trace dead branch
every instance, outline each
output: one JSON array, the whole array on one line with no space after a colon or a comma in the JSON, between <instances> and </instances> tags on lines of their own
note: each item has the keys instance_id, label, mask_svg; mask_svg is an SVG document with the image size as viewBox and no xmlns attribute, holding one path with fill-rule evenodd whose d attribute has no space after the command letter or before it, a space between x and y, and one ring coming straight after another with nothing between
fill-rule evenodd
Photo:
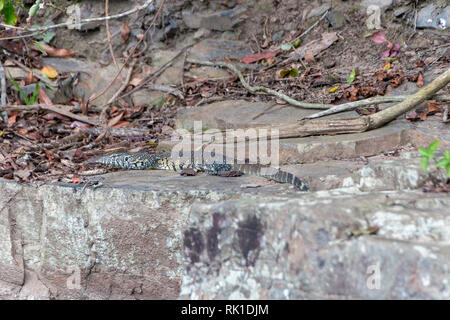
<instances>
[{"instance_id":1,"label":"dead branch","mask_svg":"<svg viewBox=\"0 0 450 320\"><path fill-rule=\"evenodd\" d=\"M82 115L78 115L73 113L65 109L72 108L72 106L60 105L54 105L36 104L34 105L0 105L0 111L8 111L12 110L25 111L32 111L45 110L50 111L61 114L68 117L85 123L93 125L97 125L97 122L86 116Z\"/></svg>"},{"instance_id":2,"label":"dead branch","mask_svg":"<svg viewBox=\"0 0 450 320\"><path fill-rule=\"evenodd\" d=\"M327 109L331 107L331 105L317 104L309 103L298 101L284 94L268 88L261 86L256 86L254 87L249 85L242 74L233 64L225 62L218 62L202 61L191 59L185 60L190 63L209 66L217 66L224 67L228 68L237 74L243 86L249 91L253 93L261 91L275 96L287 102L292 105L303 108L312 109Z\"/></svg>"},{"instance_id":3,"label":"dead branch","mask_svg":"<svg viewBox=\"0 0 450 320\"><path fill-rule=\"evenodd\" d=\"M302 137L314 135L353 133L363 132L378 128L391 121L403 114L409 111L424 101L430 99L434 94L445 86L450 82L450 68L426 86L414 94L409 96L405 100L390 108L371 115L365 116L359 118L337 119L323 119L303 120L293 124L286 124L271 126L263 126L255 127L255 129L279 130L279 138L285 138ZM227 137L225 142L234 142L234 137ZM221 131L225 133L226 129Z\"/></svg>"},{"instance_id":4,"label":"dead branch","mask_svg":"<svg viewBox=\"0 0 450 320\"><path fill-rule=\"evenodd\" d=\"M331 108L305 117L304 119L313 119L321 117L332 114L340 113L341 112L354 110L355 108L363 106L377 104L393 102L401 102L411 96L407 95L400 95L398 96L394 96L374 97L362 100L360 100L343 104L334 106ZM450 101L450 95L434 95L429 99L437 101Z\"/></svg>"}]
</instances>

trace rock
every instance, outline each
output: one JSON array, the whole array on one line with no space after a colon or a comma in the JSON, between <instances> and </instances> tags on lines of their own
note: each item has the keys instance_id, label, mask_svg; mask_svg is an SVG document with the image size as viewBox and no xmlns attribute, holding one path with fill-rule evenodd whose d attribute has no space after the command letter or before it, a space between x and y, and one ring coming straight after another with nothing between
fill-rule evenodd
<instances>
[{"instance_id":1,"label":"rock","mask_svg":"<svg viewBox=\"0 0 450 320\"><path fill-rule=\"evenodd\" d=\"M233 9L224 11L216 12L212 14L203 16L200 19L200 26L204 28L212 30L223 31L232 30L234 26L241 21L242 16L246 11L245 7L238 6Z\"/></svg>"},{"instance_id":2,"label":"rock","mask_svg":"<svg viewBox=\"0 0 450 320\"><path fill-rule=\"evenodd\" d=\"M327 14L327 18L330 23L334 29L339 29L343 27L345 25L346 21L346 20L342 12L336 10L332 10Z\"/></svg>"},{"instance_id":3,"label":"rock","mask_svg":"<svg viewBox=\"0 0 450 320\"><path fill-rule=\"evenodd\" d=\"M192 47L188 54L188 58L197 60L208 61L223 61L225 57L232 59L240 59L252 53L252 52L247 43L240 41L219 40L209 39L205 39Z\"/></svg>"},{"instance_id":4,"label":"rock","mask_svg":"<svg viewBox=\"0 0 450 320\"><path fill-rule=\"evenodd\" d=\"M237 6L232 9L211 13L195 13L191 10L182 10L182 18L187 27L193 29L206 28L204 29L222 31L232 30L234 25L235 25L241 21L242 16L247 10L241 6Z\"/></svg>"},{"instance_id":5,"label":"rock","mask_svg":"<svg viewBox=\"0 0 450 320\"><path fill-rule=\"evenodd\" d=\"M104 15L103 7L100 3L96 2L82 2L84 3L74 4L67 7L66 12L67 16L69 17L66 22L73 24L66 27L69 29L75 29L81 31L86 31L91 30L96 28L105 23L101 21L82 24L76 24L83 20Z\"/></svg>"},{"instance_id":6,"label":"rock","mask_svg":"<svg viewBox=\"0 0 450 320\"><path fill-rule=\"evenodd\" d=\"M432 3L419 10L417 17L416 27L421 28L432 28L436 29L443 30L449 27L450 23L450 7L449 5L444 8L439 7Z\"/></svg>"},{"instance_id":7,"label":"rock","mask_svg":"<svg viewBox=\"0 0 450 320\"><path fill-rule=\"evenodd\" d=\"M331 4L329 3L325 3L319 7L312 9L307 16L307 20L308 19L319 16L325 13L325 12L331 8Z\"/></svg>"},{"instance_id":8,"label":"rock","mask_svg":"<svg viewBox=\"0 0 450 320\"><path fill-rule=\"evenodd\" d=\"M194 13L190 10L183 10L182 13L182 18L187 27L192 29L196 29L200 28L200 20L199 15L198 15Z\"/></svg>"},{"instance_id":9,"label":"rock","mask_svg":"<svg viewBox=\"0 0 450 320\"><path fill-rule=\"evenodd\" d=\"M196 31L193 37L193 39L200 39L208 37L211 33L211 31L207 29L203 28L200 28L200 29Z\"/></svg>"},{"instance_id":10,"label":"rock","mask_svg":"<svg viewBox=\"0 0 450 320\"><path fill-rule=\"evenodd\" d=\"M273 34L272 39L274 41L281 40L284 34L284 30L281 30ZM291 26L286 26L289 24L287 24L284 26L288 29L285 30L290 30Z\"/></svg>"},{"instance_id":11,"label":"rock","mask_svg":"<svg viewBox=\"0 0 450 320\"><path fill-rule=\"evenodd\" d=\"M96 189L70 184L49 184L37 186L0 179L0 206L9 209L0 211L0 299L202 299L240 297L256 299L269 298L295 298L449 299L450 285L446 280L448 276L450 229L448 217L449 197L445 194L397 189L416 188L428 176L421 171L418 152L413 152L392 160L370 158L368 166L361 162L322 162L285 169L298 174L319 190L306 193L296 191L287 184L275 184L261 177L220 177L201 174L183 177L175 173L151 170L115 172L93 178L102 182L102 187ZM381 274L380 282L368 282L368 268ZM369 227L377 227L378 233L368 232ZM260 186L256 188L242 188L242 186ZM375 290L366 283L379 287ZM337 188L329 191L322 188Z\"/></svg>"},{"instance_id":12,"label":"rock","mask_svg":"<svg viewBox=\"0 0 450 320\"><path fill-rule=\"evenodd\" d=\"M393 12L394 16L398 17L404 14L412 9L412 6L408 5L407 6L403 6L396 8Z\"/></svg>"},{"instance_id":13,"label":"rock","mask_svg":"<svg viewBox=\"0 0 450 320\"><path fill-rule=\"evenodd\" d=\"M386 9L391 7L393 3L393 0L363 0L360 5L361 5L361 7L367 8L373 5L376 6L377 6L381 9Z\"/></svg>"},{"instance_id":14,"label":"rock","mask_svg":"<svg viewBox=\"0 0 450 320\"><path fill-rule=\"evenodd\" d=\"M430 196L422 192L401 192L361 194L324 193L312 203L307 193L294 199L274 200L261 203L257 199L227 200L213 205L198 203L191 208L189 223L190 228L184 231L183 283L180 294L182 299L372 299L407 299L412 296L423 299L450 299L450 285L447 280L449 252L450 225L445 213L432 207L438 203L440 208L450 205L450 199L443 194ZM375 227L379 230L377 234L348 237L353 232Z\"/></svg>"}]
</instances>

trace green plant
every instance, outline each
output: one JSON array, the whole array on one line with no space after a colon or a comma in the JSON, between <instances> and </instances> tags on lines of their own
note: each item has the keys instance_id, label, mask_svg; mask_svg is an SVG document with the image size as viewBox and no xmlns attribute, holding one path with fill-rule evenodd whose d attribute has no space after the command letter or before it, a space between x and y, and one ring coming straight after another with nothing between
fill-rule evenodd
<instances>
[{"instance_id":1,"label":"green plant","mask_svg":"<svg viewBox=\"0 0 450 320\"><path fill-rule=\"evenodd\" d=\"M10 73L8 72L11 81L15 87L19 92L26 105L33 105L38 100L39 88L39 83L36 83L35 89L29 98L23 90L17 83Z\"/></svg>"},{"instance_id":2,"label":"green plant","mask_svg":"<svg viewBox=\"0 0 450 320\"><path fill-rule=\"evenodd\" d=\"M4 22L9 25L15 25L17 22L17 16L15 13L13 2L9 0L0 0L0 13L4 18Z\"/></svg>"},{"instance_id":3,"label":"green plant","mask_svg":"<svg viewBox=\"0 0 450 320\"><path fill-rule=\"evenodd\" d=\"M438 147L441 141L437 140L430 143L427 148L419 148L418 151L422 156L421 161L421 166L424 171L427 172L428 167L430 160L432 160L436 162L436 167L439 168L443 167L445 170L448 177L450 177L450 153L449 151L445 151L444 156L443 158L438 160L436 159L434 154Z\"/></svg>"}]
</instances>

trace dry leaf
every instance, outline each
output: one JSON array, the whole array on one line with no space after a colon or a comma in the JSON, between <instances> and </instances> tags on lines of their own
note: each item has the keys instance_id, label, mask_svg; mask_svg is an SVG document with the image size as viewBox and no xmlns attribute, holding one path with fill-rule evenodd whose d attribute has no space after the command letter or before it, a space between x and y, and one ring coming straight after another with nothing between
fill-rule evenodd
<instances>
[{"instance_id":1,"label":"dry leaf","mask_svg":"<svg viewBox=\"0 0 450 320\"><path fill-rule=\"evenodd\" d=\"M121 36L124 43L128 40L130 32L130 29L128 25L128 22L124 22L121 27Z\"/></svg>"},{"instance_id":2,"label":"dry leaf","mask_svg":"<svg viewBox=\"0 0 450 320\"><path fill-rule=\"evenodd\" d=\"M40 103L48 105L53 105L53 103L46 93L42 88L39 88L39 92L38 96Z\"/></svg>"},{"instance_id":3,"label":"dry leaf","mask_svg":"<svg viewBox=\"0 0 450 320\"><path fill-rule=\"evenodd\" d=\"M42 74L46 75L48 78L53 79L57 77L58 75L58 73L53 67L49 66L44 66L41 70Z\"/></svg>"},{"instance_id":4,"label":"dry leaf","mask_svg":"<svg viewBox=\"0 0 450 320\"><path fill-rule=\"evenodd\" d=\"M422 72L419 72L416 84L419 88L423 87L424 83L423 76Z\"/></svg>"},{"instance_id":5,"label":"dry leaf","mask_svg":"<svg viewBox=\"0 0 450 320\"><path fill-rule=\"evenodd\" d=\"M39 43L40 46L48 55L56 57L65 58L70 58L75 54L78 52L74 51L73 51L66 49L61 48L61 49L54 48L44 43Z\"/></svg>"},{"instance_id":6,"label":"dry leaf","mask_svg":"<svg viewBox=\"0 0 450 320\"><path fill-rule=\"evenodd\" d=\"M124 114L122 111L120 114L109 120L108 125L108 127L112 127L118 123L122 118Z\"/></svg>"},{"instance_id":7,"label":"dry leaf","mask_svg":"<svg viewBox=\"0 0 450 320\"><path fill-rule=\"evenodd\" d=\"M308 53L307 51L304 57L305 61L309 63L313 63L315 62L315 58L314 58L313 54L308 51Z\"/></svg>"}]
</instances>

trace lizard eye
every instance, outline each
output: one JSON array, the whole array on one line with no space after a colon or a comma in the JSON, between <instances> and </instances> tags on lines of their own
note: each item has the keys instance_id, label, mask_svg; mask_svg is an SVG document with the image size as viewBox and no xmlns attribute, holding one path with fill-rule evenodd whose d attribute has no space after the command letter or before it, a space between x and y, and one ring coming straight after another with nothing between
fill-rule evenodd
<instances>
[{"instance_id":1,"label":"lizard eye","mask_svg":"<svg viewBox=\"0 0 450 320\"><path fill-rule=\"evenodd\" d=\"M129 158L127 155L124 159L124 161L128 162Z\"/></svg>"}]
</instances>

